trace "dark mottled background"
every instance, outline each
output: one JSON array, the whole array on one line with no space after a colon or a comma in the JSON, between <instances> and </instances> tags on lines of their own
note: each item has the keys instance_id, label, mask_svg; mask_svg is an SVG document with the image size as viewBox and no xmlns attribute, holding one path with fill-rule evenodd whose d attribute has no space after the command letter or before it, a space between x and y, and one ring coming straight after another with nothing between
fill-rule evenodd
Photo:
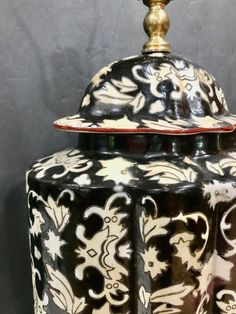
<instances>
[{"instance_id":1,"label":"dark mottled background","mask_svg":"<svg viewBox=\"0 0 236 314\"><path fill-rule=\"evenodd\" d=\"M141 1L132 0L0 0L0 165L1 169L0 182L0 314L32 314L32 303L30 273L28 250L26 202L24 194L24 172L34 160L75 143L76 135L66 134L53 130L52 123L56 118L76 112L83 91L91 76L104 65L118 58L139 53L145 40L145 35L142 29L142 21L146 10ZM176 54L184 55L205 67L216 76L223 87L231 108L236 114L236 90L235 86L236 76L236 1L228 0L177 0L170 4L168 10L172 18L172 27L168 37Z\"/></svg>"}]
</instances>

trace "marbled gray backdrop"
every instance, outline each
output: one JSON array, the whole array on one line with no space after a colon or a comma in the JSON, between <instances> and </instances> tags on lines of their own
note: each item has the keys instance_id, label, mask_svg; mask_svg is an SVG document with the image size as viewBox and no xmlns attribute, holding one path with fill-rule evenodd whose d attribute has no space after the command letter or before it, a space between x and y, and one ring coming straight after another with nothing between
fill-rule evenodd
<instances>
[{"instance_id":1,"label":"marbled gray backdrop","mask_svg":"<svg viewBox=\"0 0 236 314\"><path fill-rule=\"evenodd\" d=\"M24 186L24 172L34 160L75 143L76 136L59 132L52 128L52 123L56 118L76 112L83 91L92 75L104 65L118 58L139 53L146 38L142 28L143 17L146 11L141 1L130 0L0 0L0 167L1 171L0 180L0 314L32 314L32 303L27 231L27 213ZM236 91L235 87L236 77L236 1L228 0L177 0L170 4L168 10L171 16L172 26L168 36L175 53L184 55L205 67L215 75L224 88L231 109L236 113Z\"/></svg>"}]
</instances>

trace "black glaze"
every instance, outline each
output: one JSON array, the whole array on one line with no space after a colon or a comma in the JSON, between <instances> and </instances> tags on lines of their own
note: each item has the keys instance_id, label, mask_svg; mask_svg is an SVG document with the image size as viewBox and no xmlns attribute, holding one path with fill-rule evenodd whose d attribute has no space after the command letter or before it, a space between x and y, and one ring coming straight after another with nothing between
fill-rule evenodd
<instances>
[{"instance_id":1,"label":"black glaze","mask_svg":"<svg viewBox=\"0 0 236 314\"><path fill-rule=\"evenodd\" d=\"M204 133L220 130L220 132L232 132L236 123L235 115L230 114L222 89L211 74L190 61L171 54L151 54L121 60L107 66L96 74L88 86L79 108L77 115L55 121L55 126L67 131L118 133L146 132L172 134Z\"/></svg>"},{"instance_id":2,"label":"black glaze","mask_svg":"<svg viewBox=\"0 0 236 314\"><path fill-rule=\"evenodd\" d=\"M79 174L71 172L61 178L55 180L53 176L62 173L61 167L52 167L46 171L43 178L36 178L38 171L34 164L29 176L29 186L33 194L29 193L29 202L31 210L37 208L41 213L45 221L40 237L31 234L32 252L35 267L40 271L41 281L37 280L37 288L39 292L39 297L43 298L43 291L50 295L50 278L44 265L50 265L61 272L69 281L75 295L80 298L86 297L87 305L81 313L93 313L94 309L102 308L106 302L106 297L95 301L88 293L89 288L101 293L104 282L103 276L95 269L87 268L86 277L82 280L75 279L74 272L79 263L84 262L76 254L77 247L85 245L76 238L76 228L80 225L86 225L86 237L90 239L103 228L102 218L95 214L86 220L83 216L87 208L95 205L103 208L108 198L115 194L113 180L104 181L104 177L96 175L102 168L99 159L110 160L121 157L130 162L130 172L134 179L127 184L119 183L122 191L128 194L132 201L130 205L125 205L123 199L117 199L114 204L122 207L121 212L127 214L127 220L123 220L122 225L128 231L119 244L130 243L133 252L130 260L123 258L115 257L128 272L128 276L124 276L122 281L129 290L129 300L121 306L110 305L110 313L152 313L161 303L152 303L147 310L138 297L140 288L143 284L148 291L155 291L175 284L176 288L182 281L187 286L195 286L197 291L198 283L197 277L202 273L192 268L187 270L186 264L181 263L180 257L175 256L176 250L171 241L172 237L187 231L197 235L192 245L193 251L201 247L203 241L201 235L204 231L205 225L199 216L199 221L172 221L167 227L168 233L160 237L153 237L148 244L149 247L155 247L159 252L160 263L168 263L167 269L157 276L154 280L150 280L148 273L144 271L144 265L141 255L147 247L141 236L139 222L144 212L153 218L153 203L142 204L142 197L149 195L158 205L158 217L176 217L181 213L185 215L191 215L199 211L207 217L210 230L206 248L200 259L203 263L208 261L211 254L216 250L222 253L227 251L228 247L219 231L219 224L225 211L235 202L219 202L214 211L208 206L209 196L203 198L203 185L219 180L225 184L236 181L227 168L224 176L220 176L209 171L206 167L206 162L217 163L224 159L229 158L230 151L221 152L222 146L230 146L229 140L219 134L205 135L196 135L187 137L175 137L152 135L90 135L82 134L79 139L80 153L86 161L90 160L93 164L91 168L85 172L92 180L89 186L80 187L73 181ZM197 162L197 166L191 166L198 174L198 180L194 182L180 182L173 185L158 184L157 180L151 181L145 175L145 171L141 171L135 165L151 162L165 161L186 169L190 166L183 161L186 156ZM71 190L74 194L74 200L71 200L69 194L65 193L58 203L70 209L70 221L60 235L52 220L48 215L45 208L49 195L56 201L63 190ZM235 280L229 282L215 277L211 284L210 301L202 307L209 313L215 314L221 313L215 304L217 293L223 289L236 289ZM48 238L48 229L59 235L66 244L61 249L61 257L57 257L53 264L44 242ZM182 305L177 307L183 314L196 313L202 296L199 292L195 297L189 293ZM58 313L53 301L43 308L50 314ZM34 253L35 246L42 252L43 260L38 261ZM30 210L30 224L34 223L34 219ZM235 231L231 230L231 238L236 237ZM236 263L234 255L229 261ZM122 293L115 297L122 300ZM234 219L234 215L230 215L229 219ZM42 164L50 158L46 158Z\"/></svg>"},{"instance_id":3,"label":"black glaze","mask_svg":"<svg viewBox=\"0 0 236 314\"><path fill-rule=\"evenodd\" d=\"M210 74L186 60L167 54L166 55L137 57L115 63L102 70L92 81L87 90L79 111L79 115L63 119L55 124L61 128L80 131L77 147L53 154L34 163L27 174L27 186L35 314L162 314L166 313L201 314L236 314L236 234L234 223L236 216L236 145L235 116L229 113L222 91ZM123 101L126 96L129 102L121 105L118 101ZM158 81L160 68L165 74ZM126 123L122 133L119 123ZM107 91L110 87L113 92L112 98ZM105 91L102 103L99 95ZM137 73L134 78L134 69L138 65ZM153 108L153 102L161 108ZM143 83L139 75L145 76Z\"/></svg>"},{"instance_id":4,"label":"black glaze","mask_svg":"<svg viewBox=\"0 0 236 314\"><path fill-rule=\"evenodd\" d=\"M163 92L165 96L164 100L165 104L165 110L162 112L158 112L154 114L150 114L149 109L150 104L156 99L150 92L150 87L146 84L139 81L135 78L132 72L134 66L142 64L143 69L138 71L139 75L145 77L144 72L150 67L157 69L163 64L171 64L178 72L179 68L176 66L176 62L182 62L182 69L187 68L191 65L201 70L201 67L189 61L177 56L166 54L160 57L155 57L147 55L141 56L127 60L123 60L116 63L112 66L112 71L102 77L99 87L100 89L108 83L112 83L112 80L120 80L124 77L127 77L138 85L138 90L141 90L146 97L147 101L144 108L137 114L133 115L131 108L125 107L120 107L118 111L117 107L111 103L109 107L102 104L93 96L94 90L98 90L98 87L94 88L93 83L90 83L85 92L85 95L91 95L91 101L89 106L84 107L80 106L79 111L80 115L87 120L96 121L100 119L108 119L115 120L124 116L125 112L131 115L135 119L148 118L158 120L159 118L167 116L172 119L191 119L191 115L202 116L211 115L211 109L209 105L204 102L194 106L197 100L191 101L192 100L183 99L179 102L175 102L170 99L170 93L178 89L170 79L164 81L157 87L159 92ZM226 112L224 107L214 95L214 100L218 103L219 114L225 114ZM208 93L207 87L202 84L202 88ZM219 86L216 82L217 86L219 89Z\"/></svg>"},{"instance_id":5,"label":"black glaze","mask_svg":"<svg viewBox=\"0 0 236 314\"><path fill-rule=\"evenodd\" d=\"M194 157L198 155L207 155L219 153L222 149L222 147L226 148L230 147L231 143L227 138L227 137L221 134L208 134L181 136L155 135L151 134L125 135L112 134L79 134L78 147L81 152L95 152L98 154L106 154L128 156L133 156L142 158L150 158L150 157L167 155L186 156L186 155ZM230 138L235 137L236 133L232 133Z\"/></svg>"}]
</instances>

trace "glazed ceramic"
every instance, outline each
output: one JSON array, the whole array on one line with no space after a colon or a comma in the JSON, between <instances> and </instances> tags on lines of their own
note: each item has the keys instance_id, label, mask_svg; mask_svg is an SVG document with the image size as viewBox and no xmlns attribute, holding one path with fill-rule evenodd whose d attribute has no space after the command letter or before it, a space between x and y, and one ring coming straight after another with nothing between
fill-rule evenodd
<instances>
[{"instance_id":1,"label":"glazed ceramic","mask_svg":"<svg viewBox=\"0 0 236 314\"><path fill-rule=\"evenodd\" d=\"M79 132L78 147L67 149L37 161L27 173L27 185L35 314L113 314L117 313L146 314L157 313L236 314L236 234L234 223L236 216L236 181L235 116L230 114L222 91L212 76L201 68L179 57L159 53L146 56L128 58L107 66L93 78L86 92L77 115L56 121L55 125L60 129Z\"/></svg>"}]
</instances>

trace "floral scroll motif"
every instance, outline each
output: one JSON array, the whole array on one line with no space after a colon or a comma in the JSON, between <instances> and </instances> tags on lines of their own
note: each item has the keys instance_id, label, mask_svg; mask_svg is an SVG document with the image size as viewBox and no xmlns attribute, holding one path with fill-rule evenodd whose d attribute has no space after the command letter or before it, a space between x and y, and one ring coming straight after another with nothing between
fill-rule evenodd
<instances>
[{"instance_id":1,"label":"floral scroll motif","mask_svg":"<svg viewBox=\"0 0 236 314\"><path fill-rule=\"evenodd\" d=\"M120 189L113 189L113 194L107 197L104 206L93 205L85 208L81 213L81 217L78 224L74 224L73 236L76 240L72 253L75 259L75 265L72 270L73 280L86 289L86 294L78 295L70 278L65 274L63 270L56 267L57 263L62 263L69 244L64 237L72 220L72 212L69 204L75 202L75 192L69 189L65 189L56 196L51 194L43 196L30 189L28 193L28 201L30 209L30 227L32 268L35 314L46 314L50 303L67 314L81 314L89 311L93 314L109 314L118 313L120 307L128 309L129 303L129 282L131 275L129 267L131 258L137 258L139 265L139 272L143 272L143 282L141 276L138 285L138 301L143 310L157 314L168 314L181 313L182 309L189 300L194 301L196 314L207 314L207 308L210 304L212 286L216 279L222 281L226 285L231 279L231 273L234 266L231 260L226 260L236 254L236 240L228 238L231 233L233 226L229 221L236 207L233 203L236 189L233 183L227 183L214 180L202 185L202 195L211 213L218 210L217 203L231 204L222 214L222 218L219 225L222 237L228 245L223 253L216 250L208 251L209 243L211 239L211 224L204 211L179 210L174 217L163 207L163 203L157 194L141 196L137 201L138 227L138 237L142 244L137 249L130 239L129 230L129 210L133 201L128 193ZM139 167L125 158L117 157L115 161L98 160L98 165L104 165L102 169L98 169L96 175L101 176L104 181L112 180L117 184L128 184L134 179L135 167ZM178 181L193 182L197 177L197 164L187 156L183 161L187 165L183 169L167 162L161 162L162 172L156 169L159 165L149 163L148 173L150 177L164 184L175 184L166 179L168 175L167 169L171 168L179 176ZM225 289L217 293L217 305L222 314L235 314L236 295L234 291ZM165 278L172 270L173 265L171 261L175 261L188 276L188 280L173 275L172 282L160 287L155 284ZM86 286L87 275L91 269L96 272L102 283L99 288ZM90 219L99 221L97 228L91 235L89 227ZM170 253L164 255L162 248L163 243L167 247ZM42 292L39 288L45 280L47 284ZM114 165L118 165L114 172L110 171Z\"/></svg>"},{"instance_id":2,"label":"floral scroll motif","mask_svg":"<svg viewBox=\"0 0 236 314\"><path fill-rule=\"evenodd\" d=\"M188 214L180 213L178 216L169 218L158 215L158 208L154 198L147 196L142 199L142 204L149 208L153 208L153 214L147 214L143 210L139 220L141 235L144 242L144 252L139 252L143 259L144 267L144 272L149 274L151 280L154 280L168 270L171 265L166 261L162 261L158 259L158 248L149 241L154 238L167 237L169 243L174 249L173 256L181 260L181 264L186 268L186 271L190 271L196 272L196 278L198 282L198 286L181 283L177 283L162 289L153 292L147 289L142 285L139 291L139 299L146 309L152 304L158 304L153 313L177 313L182 311L177 307L184 304L184 298L191 292L193 297L201 298L196 314L206 314L204 307L209 301L210 297L208 293L209 286L215 278L220 278L226 282L229 282L231 278L230 274L233 267L233 263L222 258L216 250L209 256L203 259L210 235L210 227L208 219L202 212L196 212ZM196 234L189 230L190 226L193 221L196 225L201 224L202 233L197 236L201 236L201 242L198 238L198 247L195 246ZM185 226L185 230L180 231L170 237L168 236L170 226L179 222L183 222ZM147 203L152 204L152 207L146 205Z\"/></svg>"},{"instance_id":3,"label":"floral scroll motif","mask_svg":"<svg viewBox=\"0 0 236 314\"><path fill-rule=\"evenodd\" d=\"M227 234L233 227L232 223L227 222L227 220L234 210L235 212L236 206L236 205L233 205L225 212L221 221L220 226L221 231L222 235L226 242L231 248L231 249L227 251L224 255L227 258L234 256L236 253L236 239L229 239L229 238Z\"/></svg>"},{"instance_id":4,"label":"floral scroll motif","mask_svg":"<svg viewBox=\"0 0 236 314\"><path fill-rule=\"evenodd\" d=\"M171 96L173 100L181 100L184 92L188 96L186 97L193 101L197 94L198 93L204 101L208 101L208 96L201 87L198 78L202 79L201 78L196 69L192 66L186 67L186 64L182 61L178 61L180 62L175 62L175 67L169 63L164 63L160 65L158 69L154 69L150 64L142 77L140 73L143 69L141 65L134 66L132 71L134 76L137 80L150 85L150 91L152 95L158 98L164 98L165 94L158 91L158 85L165 80L170 80L175 86L175 91L173 91Z\"/></svg>"},{"instance_id":5,"label":"floral scroll motif","mask_svg":"<svg viewBox=\"0 0 236 314\"><path fill-rule=\"evenodd\" d=\"M158 249L150 244L150 240L155 237L162 237L168 235L168 226L171 222L173 218L165 217L160 217L158 214L158 208L154 199L150 196L142 197L142 204L147 206L148 203L152 205L153 213L148 215L143 210L139 220L139 224L142 238L146 247L143 252L145 253L139 252L143 259L144 267L144 272L149 273L152 280L156 280L157 276L161 276L170 266L167 261L160 261L158 258ZM146 309L148 308L150 304L158 304L153 313L176 313L180 311L178 308L172 306L180 306L184 303L183 299L195 288L193 286L182 283L174 285L155 291L147 291L145 287L141 285L139 292L140 300ZM181 215L174 219L181 219L187 221L189 217L182 218L185 216ZM197 218L191 217L193 219ZM204 237L208 235L205 234Z\"/></svg>"},{"instance_id":6,"label":"floral scroll motif","mask_svg":"<svg viewBox=\"0 0 236 314\"><path fill-rule=\"evenodd\" d=\"M122 222L127 218L127 214L121 212L121 207L115 204L119 200L124 200L126 205L130 205L131 200L128 194L121 192L113 195L108 199L104 207L105 208L94 206L87 209L84 214L84 218L87 219L94 214L103 219L103 227L91 238L87 238L85 234L86 233L86 229L84 225L78 225L76 234L78 238L83 244L83 246L79 246L76 252L79 258L83 258L83 262L76 267L75 272L76 277L80 280L83 280L85 275L85 268L92 267L95 269L103 276L104 284L103 290L98 293L91 289L89 291L89 295L94 299L101 299L105 297L110 305L120 306L127 302L128 298L129 298L128 289L123 282L123 279L128 276L128 270L116 259L116 254L121 258L125 258L130 259L131 252L129 243L121 245L120 242L127 235L127 231ZM118 296L122 294L120 298Z\"/></svg>"},{"instance_id":7,"label":"floral scroll motif","mask_svg":"<svg viewBox=\"0 0 236 314\"><path fill-rule=\"evenodd\" d=\"M59 203L65 194L69 194L70 199L74 200L74 193L70 190L63 190L55 201L52 196L49 195L47 200L44 200L42 196L31 190L28 192L28 197L29 209L30 207L30 199L31 197L44 204L45 212L39 212L36 208L32 208L33 222L30 218L30 234L34 237L41 236L46 220L45 214L46 212L54 227L54 231L51 230L43 231L47 233L48 238L43 241L48 255L54 261L58 258L63 259L61 252L61 247L67 243L61 239L61 234L62 232L68 224L70 218L69 209ZM86 306L85 298L77 298L74 294L69 282L63 274L58 270L54 270L49 264L44 264L49 278L48 283L53 302L61 309L66 311L69 314L80 314ZM36 284L36 278L40 281L42 280L41 275L34 262L34 258L40 260L42 257L36 246L33 252L32 245L33 241L31 241L32 278L34 297L34 310L35 314L47 314L45 308L49 303L49 293L43 293L43 299L40 298Z\"/></svg>"},{"instance_id":8,"label":"floral scroll motif","mask_svg":"<svg viewBox=\"0 0 236 314\"><path fill-rule=\"evenodd\" d=\"M220 130L224 132L234 130L236 116L229 113L227 103L222 90L213 76L189 61L176 57L162 57L152 54L152 56L132 57L129 62L123 61L108 65L96 74L92 80L83 99L79 114L61 119L55 122L56 127L69 131L76 131L88 129L104 132L104 128L111 132L141 131L168 134L194 134L199 132L198 127L208 131ZM99 111L99 115L94 114Z\"/></svg>"},{"instance_id":9,"label":"floral scroll motif","mask_svg":"<svg viewBox=\"0 0 236 314\"><path fill-rule=\"evenodd\" d=\"M37 172L36 177L37 179L41 179L45 176L47 171L53 168L57 167L59 168L58 173L52 176L53 179L58 179L63 177L70 172L75 173L79 173L84 172L91 168L93 164L90 160L84 158L84 156L79 152L81 151L73 149L74 150L66 150L52 155L43 159L39 160L33 166L33 171Z\"/></svg>"},{"instance_id":10,"label":"floral scroll motif","mask_svg":"<svg viewBox=\"0 0 236 314\"><path fill-rule=\"evenodd\" d=\"M227 183L223 182L223 183L216 180L214 180L211 182L203 185L203 196L208 199L208 204L209 204L211 208L215 209L216 205L219 203L228 203L235 199L236 197L236 183Z\"/></svg>"}]
</instances>

